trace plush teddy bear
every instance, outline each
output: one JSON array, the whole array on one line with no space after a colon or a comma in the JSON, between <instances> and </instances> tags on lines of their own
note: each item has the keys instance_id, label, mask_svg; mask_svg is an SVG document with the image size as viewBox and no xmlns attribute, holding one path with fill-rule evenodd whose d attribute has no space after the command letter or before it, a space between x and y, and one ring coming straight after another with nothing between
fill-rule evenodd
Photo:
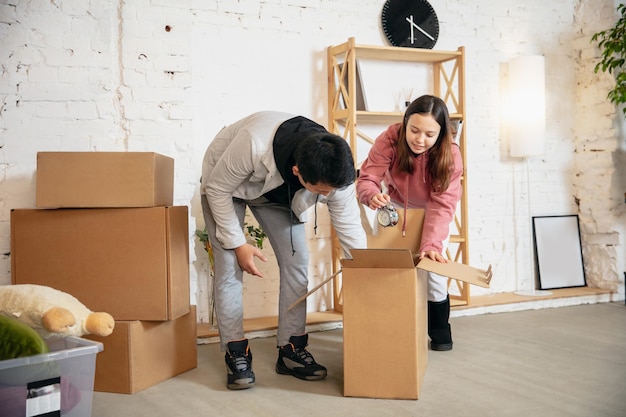
<instances>
[{"instance_id":1,"label":"plush teddy bear","mask_svg":"<svg viewBox=\"0 0 626 417\"><path fill-rule=\"evenodd\" d=\"M115 323L113 318L110 314L103 312L93 312L72 295L47 286L27 284L0 286L0 314L15 318L27 324L39 333L44 338L70 336L82 336L86 334L92 334L100 336L107 336L112 333Z\"/></svg>"}]
</instances>

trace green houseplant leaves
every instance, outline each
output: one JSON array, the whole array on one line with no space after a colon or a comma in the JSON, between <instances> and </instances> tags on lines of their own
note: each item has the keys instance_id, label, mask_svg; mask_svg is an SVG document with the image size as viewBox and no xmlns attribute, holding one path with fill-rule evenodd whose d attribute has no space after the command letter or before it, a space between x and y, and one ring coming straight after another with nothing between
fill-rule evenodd
<instances>
[{"instance_id":1,"label":"green houseplant leaves","mask_svg":"<svg viewBox=\"0 0 626 417\"><path fill-rule=\"evenodd\" d=\"M620 16L614 27L599 32L593 35L591 39L592 42L598 42L598 46L601 50L601 61L597 63L594 69L595 74L599 71L611 73L615 78L616 82L615 87L608 93L607 98L618 107L621 106L625 119L626 117L626 13L626 4L621 3L617 8L618 13Z\"/></svg>"}]
</instances>

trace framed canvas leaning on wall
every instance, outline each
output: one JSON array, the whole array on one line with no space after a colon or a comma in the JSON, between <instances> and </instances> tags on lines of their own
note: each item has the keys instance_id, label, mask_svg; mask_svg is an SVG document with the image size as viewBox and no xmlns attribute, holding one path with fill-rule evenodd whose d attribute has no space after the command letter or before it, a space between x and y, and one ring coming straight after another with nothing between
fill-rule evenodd
<instances>
[{"instance_id":1,"label":"framed canvas leaning on wall","mask_svg":"<svg viewBox=\"0 0 626 417\"><path fill-rule=\"evenodd\" d=\"M578 215L563 215L559 216L536 216L532 218L534 241L535 256L540 290L587 286L586 285L578 219Z\"/></svg>"}]
</instances>

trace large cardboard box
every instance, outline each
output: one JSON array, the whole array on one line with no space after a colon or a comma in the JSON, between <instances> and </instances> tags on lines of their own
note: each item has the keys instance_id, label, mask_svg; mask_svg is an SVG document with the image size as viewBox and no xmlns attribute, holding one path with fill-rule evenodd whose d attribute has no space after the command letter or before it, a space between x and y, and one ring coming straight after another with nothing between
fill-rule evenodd
<instances>
[{"instance_id":1,"label":"large cardboard box","mask_svg":"<svg viewBox=\"0 0 626 417\"><path fill-rule=\"evenodd\" d=\"M352 259L342 259L344 363L344 396L404 399L418 399L422 385L428 361L427 309L427 283L425 274L417 270L431 271L476 285L488 287L492 273L454 262L440 263L425 258L419 262L414 254L418 251L424 214L422 210L413 209L407 212L407 235L402 237L401 228L404 212L400 211L400 223L396 227L380 229L377 234L368 236L368 249L351 250Z\"/></svg>"},{"instance_id":2,"label":"large cardboard box","mask_svg":"<svg viewBox=\"0 0 626 417\"><path fill-rule=\"evenodd\" d=\"M90 335L85 337L104 343L104 350L97 356L94 387L94 391L133 394L196 367L197 361L196 312L192 305L189 313L177 319L163 322L143 321L116 321L113 333L105 337Z\"/></svg>"},{"instance_id":3,"label":"large cardboard box","mask_svg":"<svg viewBox=\"0 0 626 417\"><path fill-rule=\"evenodd\" d=\"M383 255L375 250L352 250L353 260L342 260L343 309L344 396L379 398L417 399L420 391L427 364L428 355L426 279L417 280L416 271L409 252L391 250Z\"/></svg>"},{"instance_id":4,"label":"large cardboard box","mask_svg":"<svg viewBox=\"0 0 626 417\"><path fill-rule=\"evenodd\" d=\"M92 310L109 312L116 320L172 320L188 313L190 300L188 208L184 206L167 207L90 209L14 209L11 213L11 271L13 284L37 284L50 286L73 295Z\"/></svg>"},{"instance_id":5,"label":"large cardboard box","mask_svg":"<svg viewBox=\"0 0 626 417\"><path fill-rule=\"evenodd\" d=\"M174 162L172 158L152 152L38 152L37 157L36 186L36 207L41 208L85 208L173 206Z\"/></svg>"}]
</instances>

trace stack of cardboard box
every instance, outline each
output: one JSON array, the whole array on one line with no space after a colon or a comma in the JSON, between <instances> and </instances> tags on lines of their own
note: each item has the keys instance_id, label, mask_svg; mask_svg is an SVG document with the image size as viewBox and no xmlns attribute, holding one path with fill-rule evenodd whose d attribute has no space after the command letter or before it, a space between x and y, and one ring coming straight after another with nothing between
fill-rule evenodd
<instances>
[{"instance_id":1,"label":"stack of cardboard box","mask_svg":"<svg viewBox=\"0 0 626 417\"><path fill-rule=\"evenodd\" d=\"M195 367L197 363L195 309L190 304L188 206L173 206L174 159L151 152L39 152L37 158L36 209L13 209L11 215L12 283L47 285L73 295L93 311L106 311L116 319L114 333L104 338L85 336L104 343L104 351L97 356L94 390L121 393L134 393Z\"/></svg>"}]
</instances>

